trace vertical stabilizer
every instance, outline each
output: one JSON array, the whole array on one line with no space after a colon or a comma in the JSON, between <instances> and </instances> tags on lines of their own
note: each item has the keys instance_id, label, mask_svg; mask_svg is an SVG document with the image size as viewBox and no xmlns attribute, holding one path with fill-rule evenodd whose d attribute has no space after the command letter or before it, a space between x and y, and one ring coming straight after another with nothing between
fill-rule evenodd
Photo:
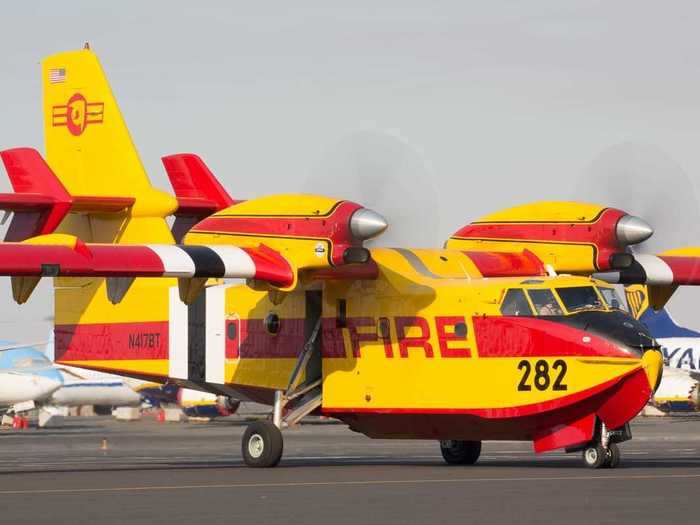
<instances>
[{"instance_id":1,"label":"vertical stabilizer","mask_svg":"<svg viewBox=\"0 0 700 525\"><path fill-rule=\"evenodd\" d=\"M97 56L89 49L54 54L42 62L44 122L47 161L71 195L78 196L136 198L131 211L131 216L165 217L173 212L178 204L171 196L152 187L137 152Z\"/></svg>"}]
</instances>

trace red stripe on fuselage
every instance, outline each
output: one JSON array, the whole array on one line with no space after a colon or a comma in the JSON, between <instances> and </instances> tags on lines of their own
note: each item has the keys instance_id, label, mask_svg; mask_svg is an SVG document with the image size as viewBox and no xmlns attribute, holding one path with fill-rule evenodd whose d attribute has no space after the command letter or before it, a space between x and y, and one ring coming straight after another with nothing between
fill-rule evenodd
<instances>
[{"instance_id":1,"label":"red stripe on fuselage","mask_svg":"<svg viewBox=\"0 0 700 525\"><path fill-rule=\"evenodd\" d=\"M544 318L501 316L475 316L473 319L478 355L485 358L500 357L545 357L568 356L597 357L613 357L628 358L632 356L604 339L564 324L550 321Z\"/></svg>"},{"instance_id":2,"label":"red stripe on fuselage","mask_svg":"<svg viewBox=\"0 0 700 525\"><path fill-rule=\"evenodd\" d=\"M168 321L154 321L150 322L55 325L55 357L57 361L166 359L168 358Z\"/></svg>"}]
</instances>

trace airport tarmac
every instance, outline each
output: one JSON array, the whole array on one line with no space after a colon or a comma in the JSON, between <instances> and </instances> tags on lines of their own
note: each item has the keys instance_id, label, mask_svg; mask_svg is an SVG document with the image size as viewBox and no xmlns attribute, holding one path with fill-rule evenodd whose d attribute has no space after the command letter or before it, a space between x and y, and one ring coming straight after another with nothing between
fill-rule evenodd
<instances>
[{"instance_id":1,"label":"airport tarmac","mask_svg":"<svg viewBox=\"0 0 700 525\"><path fill-rule=\"evenodd\" d=\"M244 427L239 418L228 418L207 424L159 423L152 419L135 422L118 422L106 417L68 419L63 429L0 430L0 523L87 523L114 524L169 523L363 523L516 523L648 523L696 521L698 511L693 502L700 483L700 417L640 418L633 423L634 440L622 445L623 463L619 469L594 471L582 468L579 455L556 453L534 456L529 443L486 443L479 464L471 467L446 467L435 442L370 440L334 423L305 424L285 432L285 455L279 468L267 470L245 468L240 458L240 440Z\"/></svg>"}]
</instances>

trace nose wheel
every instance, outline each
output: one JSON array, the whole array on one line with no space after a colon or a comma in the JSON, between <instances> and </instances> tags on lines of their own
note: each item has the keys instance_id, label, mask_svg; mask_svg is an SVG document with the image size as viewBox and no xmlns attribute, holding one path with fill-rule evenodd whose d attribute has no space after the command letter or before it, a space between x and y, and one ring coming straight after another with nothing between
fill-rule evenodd
<instances>
[{"instance_id":1,"label":"nose wheel","mask_svg":"<svg viewBox=\"0 0 700 525\"><path fill-rule=\"evenodd\" d=\"M480 455L481 449L481 441L470 441L444 440L439 442L441 451L444 460L451 465L471 465L476 463Z\"/></svg>"},{"instance_id":2,"label":"nose wheel","mask_svg":"<svg viewBox=\"0 0 700 525\"><path fill-rule=\"evenodd\" d=\"M600 444L591 445L583 450L582 456L583 462L586 467L595 469L600 468L615 468L619 465L621 454L618 446L614 443L610 443L606 449Z\"/></svg>"},{"instance_id":3,"label":"nose wheel","mask_svg":"<svg viewBox=\"0 0 700 525\"><path fill-rule=\"evenodd\" d=\"M631 438L631 433L627 424L619 429L611 431L608 430L605 424L601 423L595 439L584 448L582 454L582 458L583 462L586 467L595 469L600 468L615 468L619 465L621 457L620 449L616 443L625 441Z\"/></svg>"}]
</instances>

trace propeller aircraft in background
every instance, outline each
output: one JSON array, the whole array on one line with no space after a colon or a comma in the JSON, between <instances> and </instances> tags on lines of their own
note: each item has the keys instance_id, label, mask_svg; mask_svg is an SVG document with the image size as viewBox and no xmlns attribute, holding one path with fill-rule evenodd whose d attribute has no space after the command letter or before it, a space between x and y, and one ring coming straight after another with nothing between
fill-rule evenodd
<instances>
[{"instance_id":1,"label":"propeller aircraft in background","mask_svg":"<svg viewBox=\"0 0 700 525\"><path fill-rule=\"evenodd\" d=\"M35 149L21 148L0 152L15 193L0 196L0 208L14 212L4 243L0 244L0 274L11 276L14 300L24 304L42 277L54 278L56 362L271 404L271 419L250 424L243 437L241 450L246 464L257 467L276 466L283 454L282 429L311 413L330 415L369 437L437 440L446 463L475 464L484 440L529 440L537 453L559 448L581 452L585 466L614 468L620 460L619 443L631 437L628 423L643 407L660 383L663 361L659 347L645 326L620 308L621 302L609 281L653 282L653 306L665 302L678 284L699 284L700 272L695 270L700 251L652 259L630 254L628 247L652 236L649 224L618 209L578 202L540 202L498 212L459 229L441 249L369 248L364 244L388 228L383 216L352 201L316 195L271 195L243 201L234 201L197 155L172 154L163 159L176 198L151 186L95 53L88 49L49 56L42 64L46 161ZM165 218L176 217L171 230Z\"/></svg>"}]
</instances>

